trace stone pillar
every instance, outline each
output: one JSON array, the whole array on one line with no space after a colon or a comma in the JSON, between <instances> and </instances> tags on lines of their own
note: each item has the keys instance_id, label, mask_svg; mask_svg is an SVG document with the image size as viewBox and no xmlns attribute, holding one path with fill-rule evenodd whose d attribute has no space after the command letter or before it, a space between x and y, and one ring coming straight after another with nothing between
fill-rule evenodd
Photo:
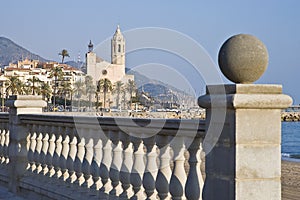
<instances>
[{"instance_id":1,"label":"stone pillar","mask_svg":"<svg viewBox=\"0 0 300 200\"><path fill-rule=\"evenodd\" d=\"M198 98L198 102L200 106L206 108L206 127L208 142L203 144L206 155L206 177L203 194L203 199L216 200L222 199L224 200L235 199L242 200L265 199L281 200L281 109L291 106L292 100L289 96L282 94L282 89L281 85L259 85L249 84L259 78L266 68L268 61L268 57L266 49L262 43L255 37L248 35L237 35L226 41L222 47L219 54L219 64L221 69L226 77L237 84L233 85L221 85L207 86L207 94ZM220 110L225 113L219 113L214 116L214 112L220 112ZM222 126L219 133L216 126ZM215 116L220 116L224 114L224 118Z\"/></svg>"},{"instance_id":2,"label":"stone pillar","mask_svg":"<svg viewBox=\"0 0 300 200\"><path fill-rule=\"evenodd\" d=\"M9 190L15 193L19 192L19 181L22 177L26 169L28 161L27 160L27 154L26 139L28 135L28 132L26 124L22 124L19 117L20 114L33 114L42 113L42 107L46 107L46 102L42 100L41 96L21 95L12 95L8 100L5 105L9 107L9 134L10 140L8 149L9 161L9 177L10 175L9 184Z\"/></svg>"}]
</instances>

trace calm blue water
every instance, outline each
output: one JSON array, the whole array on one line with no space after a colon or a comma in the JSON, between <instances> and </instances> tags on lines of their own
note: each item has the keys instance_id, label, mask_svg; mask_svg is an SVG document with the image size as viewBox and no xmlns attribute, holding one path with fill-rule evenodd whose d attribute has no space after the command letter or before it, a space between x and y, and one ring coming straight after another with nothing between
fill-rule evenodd
<instances>
[{"instance_id":1,"label":"calm blue water","mask_svg":"<svg viewBox=\"0 0 300 200\"><path fill-rule=\"evenodd\" d=\"M300 122L282 122L282 150L281 150L283 158L284 157L296 158L300 159Z\"/></svg>"}]
</instances>

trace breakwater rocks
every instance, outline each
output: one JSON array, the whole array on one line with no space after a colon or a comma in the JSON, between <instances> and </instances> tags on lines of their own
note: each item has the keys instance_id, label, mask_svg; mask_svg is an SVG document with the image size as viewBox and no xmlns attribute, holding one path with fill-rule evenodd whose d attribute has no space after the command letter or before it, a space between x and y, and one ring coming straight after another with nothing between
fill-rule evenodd
<instances>
[{"instance_id":1,"label":"breakwater rocks","mask_svg":"<svg viewBox=\"0 0 300 200\"><path fill-rule=\"evenodd\" d=\"M281 115L281 121L292 121L290 122L295 121L300 121L300 112L282 112Z\"/></svg>"}]
</instances>

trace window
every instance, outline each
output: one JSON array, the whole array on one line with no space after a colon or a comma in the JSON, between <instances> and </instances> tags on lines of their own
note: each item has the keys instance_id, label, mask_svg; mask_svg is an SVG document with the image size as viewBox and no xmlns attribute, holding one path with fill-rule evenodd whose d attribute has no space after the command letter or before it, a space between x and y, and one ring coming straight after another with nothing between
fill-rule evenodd
<instances>
[{"instance_id":1,"label":"window","mask_svg":"<svg viewBox=\"0 0 300 200\"><path fill-rule=\"evenodd\" d=\"M103 70L102 73L103 75L107 75L107 70Z\"/></svg>"},{"instance_id":2,"label":"window","mask_svg":"<svg viewBox=\"0 0 300 200\"><path fill-rule=\"evenodd\" d=\"M118 52L121 52L121 46L122 45L118 44Z\"/></svg>"}]
</instances>

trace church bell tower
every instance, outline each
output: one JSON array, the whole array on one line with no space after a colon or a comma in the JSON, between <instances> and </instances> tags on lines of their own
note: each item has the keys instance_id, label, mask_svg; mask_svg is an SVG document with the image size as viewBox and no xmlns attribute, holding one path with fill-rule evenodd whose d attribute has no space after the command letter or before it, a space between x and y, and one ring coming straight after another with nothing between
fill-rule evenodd
<instances>
[{"instance_id":1,"label":"church bell tower","mask_svg":"<svg viewBox=\"0 0 300 200\"><path fill-rule=\"evenodd\" d=\"M118 25L115 33L111 41L111 63L114 64L121 65L125 65L125 41L124 37L121 32L120 29L119 25Z\"/></svg>"}]
</instances>

